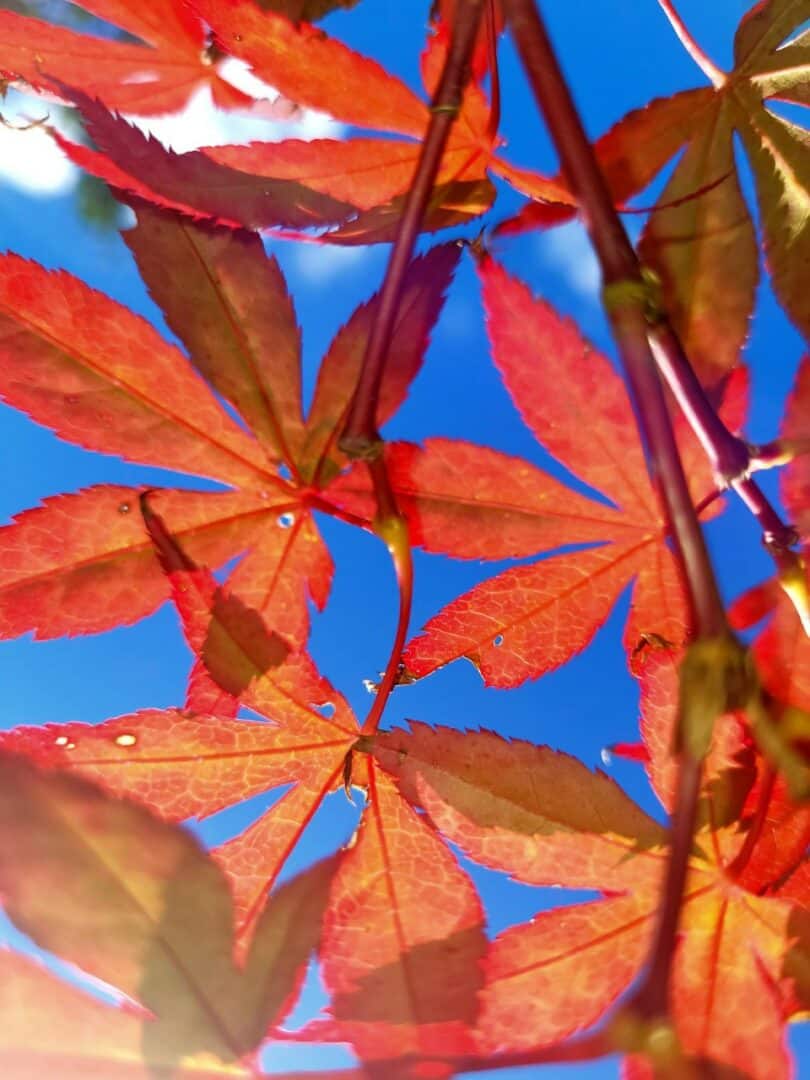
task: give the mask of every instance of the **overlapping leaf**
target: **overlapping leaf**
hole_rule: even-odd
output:
[[[274,717],[271,724],[169,711],[136,714],[95,726],[76,724],[19,729],[2,737],[3,744],[48,769],[70,769],[103,785],[108,791],[137,799],[170,820],[209,815],[228,803],[288,781],[296,784],[271,810],[239,836],[215,849],[212,858],[224,868],[235,899],[237,957],[250,956],[274,902],[262,913],[264,894],[315,810],[344,774],[344,759],[358,737],[342,699],[311,671],[309,696],[323,706],[323,694],[330,693],[331,718],[297,701],[308,678],[298,670],[306,661],[301,655],[290,658],[292,690],[285,679],[284,664],[268,673],[258,671],[241,698],[252,709]],[[366,787],[368,803],[359,835],[344,857],[347,867],[335,877],[328,902],[321,959],[334,1002],[332,1021],[312,1025],[312,1037],[350,1040],[364,1059],[388,1069],[392,1060],[468,1051],[481,980],[477,963],[485,950],[481,908],[472,884],[426,823],[421,822],[377,765],[362,759],[355,762],[354,781]],[[201,581],[198,570],[171,570],[190,639],[210,617],[210,581]],[[243,661],[250,664],[253,650],[246,644]]]
[[[487,953],[481,1011],[475,1030],[478,1053],[532,1049],[555,1043],[597,1020],[633,979],[646,955],[655,919],[666,851],[662,833],[605,776],[592,774],[576,760],[527,743],[505,743],[489,732],[463,733],[414,725],[411,731],[378,735],[373,752],[396,779],[407,798],[425,811],[436,827],[474,859],[530,882],[606,890],[606,899],[540,913],[530,924],[510,928],[497,937]],[[678,1032],[687,1053],[736,1068],[757,1079],[790,1075],[783,1028],[785,1018],[805,1005],[788,970],[807,960],[808,935],[796,940],[797,914],[808,899],[806,895],[780,896],[780,886],[795,868],[805,867],[810,813],[790,805],[782,790],[774,790],[766,823],[745,865],[730,869],[752,823],[761,789],[753,792],[737,827],[716,830],[720,848],[701,836],[701,856],[692,862],[682,914],[681,933],[671,994]],[[749,1022],[752,1001],[763,1002],[755,1022]],[[553,782],[542,782],[556,756]],[[784,857],[775,863],[771,855],[782,846]],[[507,756],[510,768],[498,767]]]
[[[199,151],[176,154],[79,91],[63,88],[63,92],[81,109],[87,130],[98,149],[74,143],[57,131],[52,132],[54,139],[72,161],[87,172],[103,180],[113,188],[148,201],[164,209],[172,209],[195,218],[206,218],[235,227],[260,228],[271,225],[283,225],[300,228],[343,221],[353,213],[353,207],[311,189],[297,180],[277,180],[260,177],[217,163]]]
[[[571,493],[528,466],[509,463],[514,477],[501,481],[494,456],[490,487],[512,495],[517,519],[542,521],[542,505],[551,492],[551,505],[562,511],[559,534],[545,524],[549,544],[590,540],[604,545],[511,569],[474,588],[442,610],[406,648],[404,659],[408,675],[422,677],[460,656],[472,659],[489,685],[513,686],[555,667],[586,646],[628,583],[636,581],[625,644],[632,655],[650,636],[680,644],[687,638],[684,602],[672,555],[665,542],[665,524],[648,476],[630,405],[621,382],[606,359],[594,351],[577,330],[488,257],[480,267],[494,360],[521,414],[542,445],[581,479],[610,499],[614,507]],[[711,482],[698,449],[683,436],[688,472],[697,497],[711,489]],[[445,530],[444,550],[454,553],[452,524]],[[506,555],[508,551],[481,545],[469,552]],[[529,530],[526,540],[541,539],[542,529]],[[529,544],[510,553],[528,554]],[[486,483],[481,500],[486,508]]]
[[[754,174],[763,246],[774,290],[791,319],[806,337],[810,332],[810,310],[804,272],[810,250],[809,214],[810,144],[807,131],[769,106],[769,101],[807,104],[807,74],[810,63],[810,40],[806,31],[787,41],[810,15],[806,0],[766,0],[743,15],[735,39],[735,66],[710,89],[686,90],[628,114],[596,144],[600,161],[618,204],[642,190],[680,149],[684,151],[647,224],[640,243],[640,256],[662,279],[666,309],[692,362],[707,385],[714,385],[735,366],[748,332],[758,274],[758,251],[754,227],[740,187],[734,153],[734,134],[740,136]],[[511,227],[552,224],[566,213],[549,213],[550,207],[534,204]]]
[[[0,72],[23,80],[36,89],[51,90],[53,78],[70,85],[79,86],[110,108],[134,113],[155,114],[179,110],[199,87],[209,86],[217,105],[228,107],[246,106],[251,100],[222,78],[207,50],[207,34],[202,21],[188,6],[177,0],[141,0],[135,5],[116,0],[80,0],[77,5],[140,40],[143,44],[110,40],[81,33],[9,11],[0,11]]]
[[[306,23],[291,21],[285,13],[260,8],[250,0],[195,0],[193,8],[212,30],[219,48],[249,63],[256,74],[292,100],[360,128],[375,129],[399,138],[353,137],[346,140],[255,142],[247,146],[214,147],[179,155],[169,153],[102,109],[92,98],[110,104],[89,82],[67,78],[56,70],[51,73],[82,112],[97,149],[80,146],[56,134],[58,142],[73,161],[110,184],[160,205],[250,228],[277,225],[298,228],[315,225],[335,226],[327,238],[335,243],[369,243],[392,239],[414,173],[429,115],[427,107],[400,79]],[[469,87],[440,169],[423,228],[433,230],[470,219],[486,211],[494,200],[494,189],[485,176],[489,167],[525,193],[548,198],[565,197],[564,187],[495,157],[497,116],[493,119],[484,93],[476,84]],[[447,49],[447,28],[440,22],[423,58],[423,79],[429,94],[436,86]]]
[[[333,478],[343,460],[334,447],[358,373],[376,302],[362,305],[335,338],[322,367],[310,416],[305,423],[301,409],[299,331],[281,273],[254,234],[206,226],[139,204],[138,226],[127,236],[148,286],[191,355],[192,365],[144,321],[64,272],[52,274],[13,255],[4,256],[0,273],[1,364],[0,395],[80,445],[143,462],[205,475],[241,489],[230,493],[157,491],[149,498],[192,562],[215,566],[248,549],[231,580],[232,592],[292,645],[302,644],[308,632],[308,598],[323,608],[329,592],[333,563],[312,519],[311,505],[324,505],[318,490]],[[167,584],[151,553],[135,490],[105,486],[48,501],[3,531],[0,546],[0,623],[6,636],[33,629],[42,637],[98,631],[143,617],[167,595]],[[397,409],[419,367],[459,253],[455,246],[442,246],[413,262],[406,279],[401,311],[393,334],[378,415],[380,425]],[[231,420],[195,372],[195,365],[240,412],[255,438]],[[280,463],[291,471],[290,481],[279,477]]]
[[[335,880],[325,922],[321,953],[325,981],[332,994],[331,1020],[313,1022],[308,1029],[309,1038],[351,1042],[371,1068],[370,1075],[387,1076],[392,1060],[468,1053],[472,1049],[471,1032],[478,1009],[478,993],[482,983],[480,964],[485,948],[482,908],[473,884],[432,830],[408,806],[389,777],[372,760],[368,764],[368,806],[360,829]],[[433,1069],[436,1076],[448,1075],[451,1070]]]
[[[104,1067],[105,1053],[112,1059],[110,1076],[128,1064],[155,1069],[209,1063],[211,1075],[217,1075],[216,1063],[239,1063],[264,1040],[268,1026],[282,1018],[293,1003],[305,965],[319,938],[322,915],[335,862],[322,863],[275,893],[264,914],[243,968],[234,965],[231,904],[224,876],[185,830],[166,824],[133,802],[114,799],[92,784],[73,776],[40,773],[22,759],[4,752],[1,759],[0,829],[5,833],[0,869],[6,911],[37,943],[76,963],[86,972],[122,990],[145,1011],[110,1011],[110,1032],[92,1047],[87,1036],[98,1026],[97,1010],[54,980],[44,984],[38,1012],[56,1011],[57,1023],[64,1025],[69,1017],[81,1026],[58,1041],[48,1040],[56,1066],[63,1057],[75,1076],[78,1056],[88,1066]],[[18,979],[5,1000],[19,1011],[19,998],[30,994],[31,973],[22,961],[8,961]],[[23,1032],[16,1031],[10,1040],[12,1052],[27,1051]],[[68,1014],[59,1010],[68,998]]]

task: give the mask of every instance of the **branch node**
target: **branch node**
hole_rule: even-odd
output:
[[[617,314],[629,305],[642,307],[645,320],[651,325],[655,325],[664,319],[661,297],[661,280],[653,270],[642,266],[639,277],[628,278],[605,283],[602,290],[602,304],[609,315]]]
[[[377,434],[370,436],[362,434],[343,434],[338,443],[339,449],[351,459],[369,462],[378,460],[382,456],[384,448],[384,441]]]

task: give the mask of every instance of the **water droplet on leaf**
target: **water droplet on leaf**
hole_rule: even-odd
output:
[[[55,740],[55,745],[62,747],[67,747],[69,743],[68,737],[63,735],[64,736],[58,736]]]
[[[286,512],[279,515],[277,519],[277,523],[280,528],[287,529],[291,527],[294,524],[295,518],[294,514],[290,512]]]
[[[137,741],[137,737],[133,734],[129,733],[122,733],[115,738],[115,742],[118,746],[125,747],[130,747],[135,745]]]
[[[493,646],[498,647],[502,646],[504,638],[502,634],[497,634],[493,640]]]
[[[613,762],[613,756],[611,752],[607,747],[603,747],[600,752],[601,761],[606,767],[610,767]]]
[[[131,509],[131,505],[127,502],[122,502],[118,507],[118,512],[124,515],[129,513]]]

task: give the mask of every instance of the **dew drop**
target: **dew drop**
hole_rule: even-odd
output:
[[[612,766],[613,760],[613,756],[611,752],[607,747],[603,747],[600,752],[601,762],[607,767]]]
[[[55,745],[61,747],[67,747],[70,741],[67,736],[61,735],[63,736],[58,736],[55,740]]]
[[[65,750],[70,750],[75,749],[76,744],[72,741],[68,741],[65,745]]]
[[[502,634],[497,634],[493,640],[493,646],[498,647],[502,646],[504,638]]]
[[[129,513],[131,509],[131,504],[128,502],[122,502],[118,507],[118,512],[123,515],[125,515]]]
[[[290,512],[286,512],[279,515],[277,519],[277,524],[280,528],[287,529],[291,527],[294,524],[295,518],[294,514]]]
[[[133,734],[129,733],[122,733],[115,738],[115,742],[118,746],[125,747],[130,747],[135,745],[137,741],[137,737]]]

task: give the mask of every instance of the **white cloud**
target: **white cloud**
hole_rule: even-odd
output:
[[[295,245],[294,254],[296,269],[312,283],[319,284],[345,272],[367,255],[368,248],[362,245],[352,246],[341,246],[333,244],[303,243],[299,242]]]
[[[245,110],[225,111],[215,108],[208,89],[201,89],[191,97],[186,107],[179,113],[153,117],[127,116],[129,121],[176,152],[185,152],[202,146],[246,143],[252,140],[273,141],[288,139],[342,138],[346,127],[322,113],[300,108],[282,98],[276,90],[259,80],[242,61],[227,59],[220,70],[231,83],[256,99],[256,105]],[[2,103],[0,114],[6,123],[0,125],[0,179],[30,194],[45,197],[68,193],[77,182],[79,171],[54,143],[43,126],[32,122],[45,120],[75,139],[75,132],[66,129],[49,100],[10,89]]]
[[[46,197],[59,195],[70,191],[78,179],[78,170],[62,153],[39,121],[58,124],[57,117],[49,115],[48,107],[44,102],[9,90],[0,111],[3,121],[0,125],[0,182],[5,182],[34,196]]]
[[[601,277],[599,266],[584,228],[577,220],[538,234],[538,247],[541,260],[553,271],[557,272],[564,280],[569,289],[577,293],[584,299],[594,301],[598,300]]]
[[[225,111],[216,108],[207,88],[200,89],[192,96],[184,110],[179,113],[153,117],[129,116],[128,120],[143,131],[151,134],[165,146],[179,153],[210,145],[241,144],[256,140],[274,142],[290,138],[311,140],[317,138],[341,138],[345,130],[344,126],[322,113],[300,108],[280,96],[277,91],[257,78],[243,62],[230,58],[220,67],[220,73],[235,86],[256,99],[256,105],[245,110]]]

